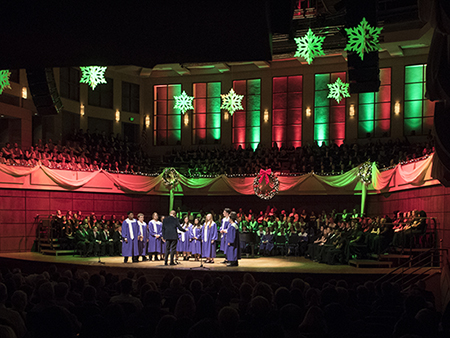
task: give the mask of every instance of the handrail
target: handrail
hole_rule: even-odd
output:
[[[431,253],[440,252],[447,252],[448,254],[448,249],[442,249],[430,248],[430,249],[422,253],[415,257],[410,258],[408,261],[402,264],[393,270],[377,279],[374,283],[378,284],[382,281],[390,276],[394,277],[388,280],[388,281],[399,276],[395,274],[397,271],[402,270],[401,275],[402,276],[409,270],[414,268],[418,268],[414,272],[425,266],[418,267],[419,264],[423,262],[428,260]]]

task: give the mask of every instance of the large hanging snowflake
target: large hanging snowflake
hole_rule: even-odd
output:
[[[228,94],[221,94],[222,102],[220,109],[223,109],[229,112],[230,115],[233,115],[234,111],[241,110],[245,109],[243,108],[241,103],[244,96],[245,95],[240,95],[236,94],[236,93],[232,87],[229,92]]]
[[[362,61],[365,53],[376,51],[380,50],[379,38],[380,32],[381,34],[382,27],[371,27],[364,17],[359,25],[353,28],[345,28],[348,35],[348,42],[346,46],[345,50],[350,51],[356,52]]]
[[[315,35],[311,29],[309,29],[306,35],[300,38],[294,38],[297,45],[297,50],[294,56],[297,57],[303,57],[310,65],[314,58],[321,55],[325,55],[322,46],[325,36],[319,36]]]
[[[174,108],[176,109],[180,109],[180,110],[184,115],[187,110],[193,110],[194,108],[193,104],[192,104],[194,97],[190,96],[187,95],[185,91],[183,91],[181,95],[177,96],[173,96],[176,102]]]
[[[4,88],[11,88],[10,85],[9,79],[10,75],[11,74],[9,70],[0,70],[0,94],[2,94]]]
[[[338,103],[345,97],[350,97],[349,90],[349,84],[347,83],[342,82],[340,78],[336,78],[338,79],[333,83],[327,85],[329,89],[329,93],[327,97],[328,98],[334,98]]]
[[[94,66],[90,66],[86,67],[79,67],[82,72],[82,77],[79,83],[82,83],[89,84],[91,87],[93,91],[97,85],[100,84],[105,84],[107,83],[104,75],[107,68],[108,67]]]

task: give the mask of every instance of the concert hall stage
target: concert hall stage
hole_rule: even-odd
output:
[[[61,270],[70,269],[84,270],[90,273],[96,273],[103,270],[109,273],[125,276],[129,271],[142,272],[150,279],[159,282],[169,272],[182,277],[189,275],[200,277],[206,272],[210,273],[213,277],[227,274],[235,280],[240,280],[244,274],[248,272],[253,274],[257,280],[263,280],[267,282],[283,284],[288,283],[294,278],[311,278],[318,283],[332,278],[337,279],[344,279],[350,282],[363,282],[369,280],[376,280],[383,275],[393,270],[388,268],[358,268],[347,265],[329,265],[317,263],[303,257],[266,257],[244,258],[240,260],[238,267],[228,267],[218,262],[223,261],[223,257],[217,257],[215,264],[204,264],[209,270],[200,268],[200,263],[192,260],[188,261],[181,261],[181,264],[174,266],[165,266],[162,261],[131,263],[123,263],[123,257],[102,257],[100,264],[97,257],[83,258],[76,256],[52,256],[31,252],[24,252],[20,253],[0,253],[0,266],[11,268],[19,267],[25,272],[39,271],[47,269],[49,265],[54,264]]]

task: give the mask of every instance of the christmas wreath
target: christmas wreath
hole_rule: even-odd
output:
[[[259,173],[255,178],[253,182],[253,188],[255,193],[259,198],[268,200],[274,197],[278,193],[279,189],[279,181],[276,175],[272,173],[271,169],[265,170],[261,169]]]
[[[357,176],[360,178],[361,182],[368,186],[372,181],[372,164],[370,161],[366,161],[359,166]]]
[[[171,187],[173,187],[178,184],[179,179],[179,175],[175,168],[171,168],[165,168],[162,174],[162,178],[165,185]]]

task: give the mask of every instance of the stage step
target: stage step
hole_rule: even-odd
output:
[[[413,257],[409,255],[399,254],[387,254],[385,255],[379,255],[378,260],[384,262],[396,262],[396,266],[400,265],[403,263],[404,263],[412,258]]]
[[[357,268],[361,267],[380,268],[391,268],[393,263],[392,261],[379,261],[371,260],[353,259],[348,261],[349,265],[355,266]]]
[[[71,254],[75,254],[78,252],[75,250],[52,250],[44,249],[40,251],[42,252],[40,253],[44,254],[48,254],[57,256],[62,255]]]
[[[52,248],[52,247],[55,248],[59,248],[60,246],[60,244],[54,243],[56,244],[46,243],[41,243],[41,247]]]

